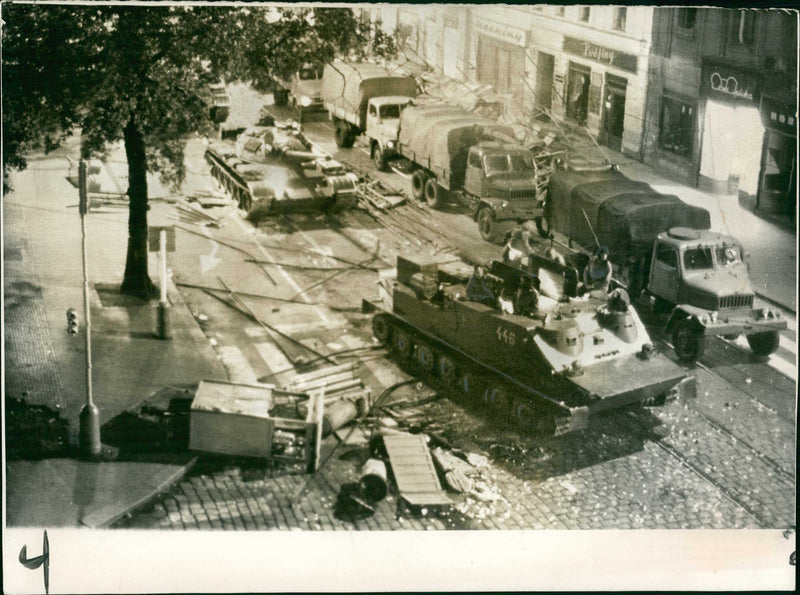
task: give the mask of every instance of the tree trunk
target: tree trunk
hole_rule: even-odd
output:
[[[149,208],[146,176],[147,166],[144,138],[135,121],[135,116],[131,116],[124,130],[124,142],[128,165],[129,181],[128,195],[129,199],[128,249],[124,276],[121,288],[121,293],[147,298],[158,296],[158,291],[148,276],[148,233],[147,212]]]

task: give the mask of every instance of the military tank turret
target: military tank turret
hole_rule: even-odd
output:
[[[461,264],[414,261],[398,256],[396,274],[382,277],[379,299],[365,302],[365,308],[374,308],[373,331],[376,338],[388,346],[394,357],[443,388],[451,389],[538,432],[558,434],[586,428],[593,413],[639,404],[655,404],[682,395],[690,398],[695,392],[694,379],[654,348],[642,322],[622,289],[609,294],[578,295],[578,272],[574,268],[542,258],[531,259],[529,269],[494,260],[483,275]],[[476,291],[478,277],[482,290]]]
[[[209,143],[205,156],[211,168],[211,174],[233,197],[240,208],[247,212],[257,205],[265,207],[271,213],[314,210],[324,211],[352,207],[356,202],[355,190],[358,178],[328,154],[308,140],[302,133],[300,125],[294,121],[277,122],[272,119],[269,124],[251,127],[241,132],[235,141],[214,141]]]

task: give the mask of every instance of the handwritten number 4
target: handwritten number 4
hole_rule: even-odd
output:
[[[42,555],[31,558],[27,558],[27,546],[23,545],[19,555],[19,562],[26,568],[33,570],[38,569],[41,565],[43,567],[45,591],[49,594],[49,542],[46,529],[43,538]]]

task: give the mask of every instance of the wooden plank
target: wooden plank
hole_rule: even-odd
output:
[[[429,451],[424,436],[407,434],[388,434],[383,436],[384,441],[394,476],[401,496],[414,505],[421,502],[427,505],[447,505],[453,503],[442,489]]]

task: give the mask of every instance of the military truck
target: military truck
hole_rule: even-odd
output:
[[[308,63],[303,65],[301,69],[291,74],[288,79],[276,78],[275,82],[278,88],[273,93],[275,105],[282,106],[288,103],[291,107],[295,118],[302,123],[305,113],[317,111],[321,112],[325,110],[321,96],[321,83],[323,67]]]
[[[658,405],[671,398],[695,396],[695,380],[654,348],[639,317],[622,292],[613,296],[593,294],[577,297],[577,270],[539,258],[528,270],[498,261],[491,262],[484,278],[498,298],[494,302],[476,301],[469,288],[471,267],[459,262],[442,263],[418,258],[412,261],[399,255],[396,270],[381,275],[378,298],[364,301],[364,311],[373,311],[373,334],[379,342],[388,346],[393,357],[440,388],[536,432],[556,435],[586,428],[594,414],[618,408],[647,404]],[[517,311],[511,298],[521,288],[533,286],[539,295],[532,310]]]
[[[558,231],[584,250],[593,250],[598,244],[608,247],[618,282],[627,287],[633,297],[640,294],[653,298],[655,310],[668,314],[666,329],[670,334],[676,354],[684,362],[692,362],[702,355],[705,337],[715,335],[733,338],[744,333],[755,356],[768,356],[779,347],[779,331],[788,327],[779,312],[766,308],[754,308],[755,293],[749,280],[747,258],[740,242],[733,237],[710,231],[710,214],[704,209],[683,203],[677,196],[658,193],[646,183],[631,180],[613,168],[583,171],[559,171],[552,173],[542,232]]]
[[[416,96],[417,84],[413,77],[395,75],[379,65],[370,63],[351,63],[337,61],[325,67],[322,78],[321,93],[323,104],[335,126],[336,145],[342,148],[351,148],[357,136],[363,134],[368,138],[372,158],[379,170],[385,170],[389,159],[395,154],[400,113]]]
[[[544,193],[539,193],[537,165],[529,149],[515,143],[511,129],[457,107],[441,104],[407,107],[401,115],[398,139],[399,154],[411,163],[411,191],[414,198],[426,201],[433,209],[442,206],[448,196],[458,197],[473,209],[473,217],[484,240],[494,242],[502,239],[501,227],[503,222],[521,222],[542,218]]]

